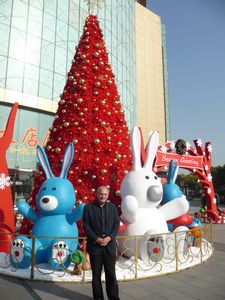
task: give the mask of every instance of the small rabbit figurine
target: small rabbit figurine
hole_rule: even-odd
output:
[[[19,201],[18,208],[23,215],[34,223],[31,235],[36,237],[35,242],[35,260],[36,264],[48,262],[49,266],[55,269],[62,267],[67,267],[71,262],[71,253],[77,249],[78,241],[78,230],[75,222],[82,218],[84,204],[80,204],[74,209],[75,200],[76,200],[73,186],[67,178],[67,174],[73,159],[74,153],[74,148],[71,142],[67,147],[64,156],[61,172],[59,177],[55,177],[52,172],[46,155],[44,149],[39,146],[37,148],[37,157],[45,173],[47,179],[42,184],[38,193],[36,201],[39,214],[32,209],[29,204],[24,201]],[[10,254],[10,260],[12,265],[17,268],[28,268],[31,263],[31,258],[32,240],[25,236],[17,236],[12,242]],[[62,237],[68,237],[67,239]]]
[[[163,196],[163,189],[160,179],[152,170],[152,168],[158,146],[159,140],[158,132],[153,132],[149,139],[146,152],[146,161],[143,167],[141,165],[140,151],[141,147],[141,141],[139,129],[135,127],[132,132],[131,137],[131,146],[133,157],[133,170],[126,175],[121,184],[121,194],[122,198],[121,209],[122,213],[121,218],[127,229],[120,234],[124,236],[134,235],[157,234],[168,233],[167,220],[173,219],[183,214],[188,210],[189,206],[187,201],[176,202],[176,201],[169,202],[158,208]],[[119,250],[125,255],[129,257],[134,256],[134,241],[125,241],[119,242]],[[146,239],[144,240],[138,238],[139,256],[142,259],[146,259],[149,246],[145,243]],[[159,247],[157,251],[161,251]]]

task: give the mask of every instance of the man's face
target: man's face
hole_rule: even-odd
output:
[[[108,199],[109,193],[108,189],[104,188],[101,188],[101,189],[97,191],[97,198],[100,204],[104,204]]]

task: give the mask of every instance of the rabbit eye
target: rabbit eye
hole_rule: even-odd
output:
[[[53,187],[52,190],[56,190],[56,187]]]
[[[46,190],[46,187],[44,187],[43,190]]]
[[[158,178],[155,174],[154,179],[156,179],[157,181]]]
[[[146,180],[147,179],[151,178],[149,176],[145,176]]]

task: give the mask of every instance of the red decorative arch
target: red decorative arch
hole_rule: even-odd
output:
[[[157,152],[155,161],[153,167],[154,172],[166,170],[170,160],[173,159],[175,164],[179,164],[180,168],[188,170],[198,176],[198,181],[202,183],[202,187],[204,188],[206,197],[207,212],[209,217],[215,220],[219,219],[216,203],[215,193],[211,175],[212,149],[211,142],[206,142],[204,148],[202,147],[202,143],[201,139],[194,140],[195,150],[188,141],[186,144],[187,152],[183,155],[177,154],[175,148],[175,141],[167,141],[164,145],[160,145]],[[142,136],[142,144],[141,148],[142,160],[145,161],[146,157],[143,139]],[[141,129],[139,129],[141,133],[142,134]]]

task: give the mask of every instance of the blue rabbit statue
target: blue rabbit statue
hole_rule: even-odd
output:
[[[188,207],[189,207],[189,203],[185,196],[182,192],[180,188],[175,182],[178,174],[179,166],[178,164],[174,166],[174,162],[172,159],[169,164],[169,167],[167,179],[167,183],[163,185],[163,197],[161,202],[160,205],[163,205],[171,201],[174,201],[175,205],[177,206],[181,205],[181,202],[187,202]],[[174,231],[174,225],[187,225],[192,223],[192,219],[188,211],[186,213],[177,218],[172,220],[168,220],[168,227],[170,231]]]
[[[179,169],[179,165],[174,165],[173,166],[174,162],[173,160],[170,160],[169,164],[169,168],[167,178],[167,183],[163,185],[163,196],[162,200],[160,204],[163,205],[168,202],[181,197],[184,196],[179,186],[175,183],[178,173]]]
[[[73,186],[67,178],[67,175],[74,156],[74,148],[71,142],[67,147],[65,152],[60,175],[59,177],[55,177],[51,170],[45,151],[42,147],[37,146],[37,157],[46,175],[46,179],[41,186],[36,199],[37,206],[39,213],[36,213],[30,205],[25,200],[19,201],[18,208],[22,215],[30,220],[34,223],[31,233],[31,235],[36,237],[34,247],[36,264],[47,263],[52,269],[57,269],[70,266],[71,261],[71,253],[78,248],[78,230],[75,222],[82,218],[84,205],[79,203],[78,207],[74,208],[76,198]],[[10,260],[13,267],[23,269],[28,268],[31,264],[32,239],[25,236],[16,236],[12,242],[10,253]]]

